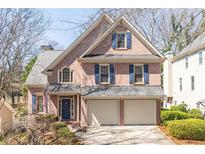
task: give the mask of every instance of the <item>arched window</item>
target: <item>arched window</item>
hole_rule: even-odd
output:
[[[61,83],[72,83],[73,81],[73,70],[70,69],[66,67],[64,68],[61,70],[60,69],[58,76],[60,84]]]

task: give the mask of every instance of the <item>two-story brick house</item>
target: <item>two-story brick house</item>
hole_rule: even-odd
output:
[[[79,121],[82,126],[91,125],[125,125],[148,124],[160,124],[160,99],[164,97],[161,87],[161,79],[160,64],[164,61],[164,57],[150,42],[145,39],[143,35],[124,18],[122,17],[114,22],[108,15],[102,15],[64,51],[43,51],[39,56],[26,82],[29,88],[28,99],[28,104],[29,114],[56,114],[63,120],[68,120]]]

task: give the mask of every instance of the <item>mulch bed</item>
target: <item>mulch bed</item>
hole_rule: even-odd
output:
[[[168,137],[169,138],[176,144],[179,145],[185,145],[189,144],[196,145],[205,145],[205,141],[201,141],[191,140],[180,140],[175,137],[171,136],[168,129],[164,126],[159,126],[159,127]]]

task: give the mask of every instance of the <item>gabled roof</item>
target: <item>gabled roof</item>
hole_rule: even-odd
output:
[[[181,59],[189,55],[194,54],[194,53],[199,51],[200,50],[205,48],[205,32],[202,33],[202,34],[197,37],[194,41],[184,48],[183,47],[182,51],[177,54],[175,54],[177,55],[173,57],[173,61],[176,61]]]
[[[45,73],[49,70],[54,68],[60,61],[74,49],[83,39],[87,37],[90,32],[97,27],[102,20],[102,19],[106,19],[110,24],[113,24],[114,21],[106,14],[104,14],[98,18],[90,27],[75,40],[70,46],[66,49],[65,50],[57,59],[46,68],[44,68],[46,69],[42,72]]]
[[[94,49],[109,35],[120,23],[124,23],[131,32],[138,37],[140,41],[142,41],[147,48],[155,55],[157,55],[162,58],[164,58],[164,56],[149,42],[136,28],[127,21],[124,17],[120,17],[104,34],[100,37],[97,40],[93,45],[88,48],[80,58],[81,58],[86,55],[93,51],[93,49]]]
[[[40,86],[38,85],[45,86],[47,83],[47,76],[41,72],[47,67],[61,54],[62,54],[63,51],[60,51],[52,50],[50,51],[44,51],[40,53],[30,73],[29,74],[28,79],[27,77],[26,84],[29,86]]]

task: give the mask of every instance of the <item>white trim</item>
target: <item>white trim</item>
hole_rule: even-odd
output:
[[[66,50],[65,48],[65,51],[56,58],[55,61],[54,61],[41,73],[45,73],[45,75],[48,70],[52,70],[60,61],[74,49],[80,42],[88,36],[89,33],[90,35],[90,32],[98,26],[102,20],[102,19],[106,19],[109,23],[110,25],[114,23],[114,21],[106,14],[104,14],[98,18],[90,27],[89,25],[89,28],[84,32],[70,45],[69,46]]]
[[[110,84],[110,65],[108,64],[99,64],[99,83],[102,84]],[[101,82],[101,66],[108,66],[108,82]]]
[[[138,37],[138,38],[153,54],[157,54],[158,55],[162,58],[164,58],[164,55],[159,52],[143,35],[133,26],[123,17],[121,17],[100,37],[98,38],[96,42],[85,51],[80,57],[81,58],[87,54],[88,54],[94,50],[92,49],[94,49],[109,35],[121,22],[127,25],[128,28],[132,33],[133,34]]]
[[[57,75],[57,78],[58,78],[58,83],[61,83],[61,84],[71,84],[74,83],[74,70],[66,66],[63,66],[60,70],[58,70],[58,75]],[[69,74],[69,80],[70,80],[70,82],[63,82],[63,69],[68,68],[69,69],[69,72],[70,74]],[[59,76],[61,71],[61,82],[59,81]],[[73,80],[71,81],[71,77]],[[72,74],[72,75],[71,75]],[[71,76],[72,76],[72,77]]]
[[[61,118],[59,119],[62,119],[62,99],[70,99],[70,119],[67,120],[75,120],[76,112],[75,114],[75,109],[76,105],[75,102],[76,102],[73,95],[71,96],[68,95],[68,96],[63,97],[59,95],[58,96],[58,100],[57,98],[58,102],[58,112],[57,112],[59,117]],[[60,109],[61,111],[59,114],[59,107],[61,107]],[[73,116],[72,113],[72,109],[73,111]],[[61,105],[59,105],[60,102]]]
[[[144,64],[134,64],[134,84],[144,84]],[[135,67],[137,66],[142,66],[142,82],[135,82],[135,77],[136,79],[135,74]]]

